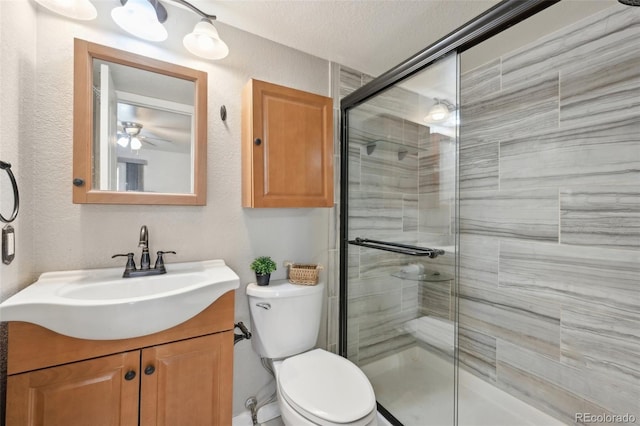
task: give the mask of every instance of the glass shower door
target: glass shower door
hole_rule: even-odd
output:
[[[453,54],[441,59],[424,70],[347,111],[348,182],[343,182],[342,190],[347,193],[346,238],[347,261],[346,292],[346,322],[342,328],[347,332],[346,355],[364,371],[373,385],[378,403],[398,422],[406,425],[455,424],[455,330],[456,200],[457,92],[458,72],[457,55]]]

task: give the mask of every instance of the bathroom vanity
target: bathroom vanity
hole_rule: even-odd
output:
[[[142,337],[114,340],[85,340],[62,335],[35,324],[18,321],[9,322],[8,367],[6,425],[20,425],[51,424],[72,426],[99,425],[230,425],[232,416],[233,344],[234,291],[228,291],[198,315],[172,328]]]

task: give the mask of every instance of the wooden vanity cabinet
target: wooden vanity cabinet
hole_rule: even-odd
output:
[[[106,341],[96,341],[77,339],[61,335],[33,324],[18,322],[9,322],[7,399],[6,426],[83,426],[188,425],[192,426],[231,425],[232,410],[233,350],[233,325],[234,291],[224,295],[197,316],[171,329],[140,338]]]
[[[328,97],[252,79],[246,85],[243,92],[242,120],[243,194],[243,207],[333,207],[333,100]]]

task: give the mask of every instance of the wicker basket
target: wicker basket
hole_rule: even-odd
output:
[[[323,269],[321,265],[313,264],[298,264],[290,262],[285,262],[285,266],[289,266],[289,282],[293,284],[306,285],[310,286],[318,284],[319,271]]]

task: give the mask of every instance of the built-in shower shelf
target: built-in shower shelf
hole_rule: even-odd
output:
[[[424,282],[444,282],[452,280],[453,278],[450,274],[445,274],[435,271],[426,271],[421,274],[413,274],[400,271],[390,274],[393,276],[405,280]]]
[[[379,140],[370,141],[364,144],[366,148],[367,155],[372,155],[377,149],[386,151],[395,152],[397,153],[398,160],[402,160],[408,155],[417,155],[421,151],[426,151],[425,149],[421,149],[415,146],[400,143],[381,139]]]

